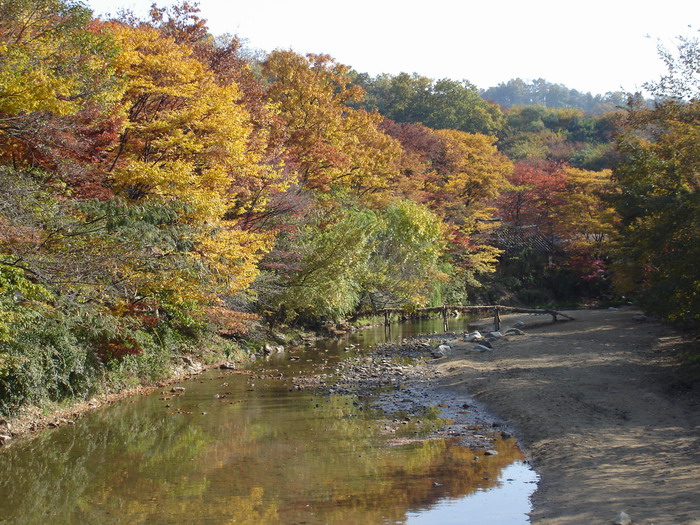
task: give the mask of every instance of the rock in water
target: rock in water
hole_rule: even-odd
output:
[[[616,517],[612,522],[613,525],[628,525],[632,524],[632,521],[629,515],[622,511]]]

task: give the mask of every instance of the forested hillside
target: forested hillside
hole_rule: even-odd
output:
[[[594,95],[589,92],[585,93],[567,87],[561,84],[552,83],[540,78],[528,83],[519,77],[481,91],[481,97],[506,109],[514,106],[531,105],[541,105],[552,109],[563,108],[578,109],[588,114],[597,115],[613,111],[625,106],[627,102],[627,94],[621,91],[609,92],[602,95],[598,94]]]
[[[683,322],[698,322],[698,245],[698,86],[684,87],[678,98],[665,82],[657,86],[657,96],[674,95],[650,110],[643,106],[597,116],[556,105],[499,107],[484,100],[470,83],[405,75],[364,78],[330,57],[277,49],[258,62],[247,59],[236,39],[212,36],[196,10],[187,4],[152,10],[150,19],[100,20],[74,0],[0,0],[0,413],[13,413],[26,404],[77,396],[165,376],[175,356],[213,347],[230,354],[253,326],[309,324],[340,320],[361,309],[501,301],[531,304],[608,300],[639,295],[659,315]]]

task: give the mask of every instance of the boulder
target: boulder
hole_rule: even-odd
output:
[[[479,331],[475,331],[464,335],[464,341],[469,342],[479,341],[483,339],[483,337]]]
[[[273,345],[268,343],[264,346],[263,350],[263,354],[266,355],[276,354],[279,353],[283,353],[285,349],[283,345]]]
[[[510,328],[506,330],[505,330],[504,334],[505,336],[512,335],[525,335],[525,332],[517,328]]]
[[[435,358],[438,358],[443,357],[447,355],[451,352],[451,348],[449,346],[445,345],[439,345],[439,346],[431,351],[431,356]]]
[[[519,321],[513,324],[514,329],[515,328],[522,328],[526,325],[525,324],[523,321]]]

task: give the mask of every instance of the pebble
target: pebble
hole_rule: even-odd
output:
[[[623,511],[621,511],[612,522],[613,525],[628,525],[632,524],[632,521],[629,515]]]

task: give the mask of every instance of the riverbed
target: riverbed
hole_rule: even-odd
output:
[[[320,374],[331,376],[342,360],[364,359],[376,343],[402,340],[420,333],[432,334],[442,329],[440,321],[420,321],[359,332],[338,340],[316,342],[308,348],[287,349],[286,353],[253,363],[243,371],[209,371],[189,381],[167,387],[148,395],[132,397],[24,442],[15,443],[0,453],[0,523],[202,523],[317,524],[528,523],[529,500],[538,479],[513,439],[491,428],[469,429],[472,435],[490,434],[490,450],[466,445],[464,428],[458,437],[446,432],[435,434],[436,427],[453,423],[443,412],[449,404],[432,395],[431,381],[421,381],[421,391],[406,378],[402,394],[425,398],[424,405],[435,409],[416,418],[401,421],[376,405],[377,395],[350,395],[299,387],[298,379]],[[467,320],[452,319],[449,329],[458,332],[467,328]],[[404,357],[396,357],[402,366],[408,366]]]

